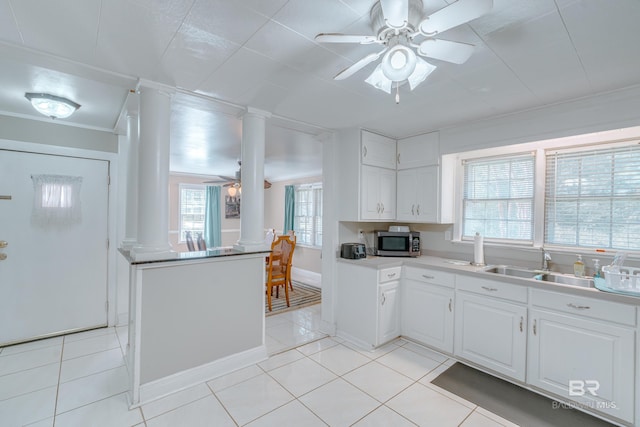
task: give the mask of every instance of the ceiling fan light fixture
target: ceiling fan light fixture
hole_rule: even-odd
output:
[[[42,114],[52,118],[52,119],[61,118],[66,118],[72,115],[81,105],[74,102],[68,99],[45,93],[25,93],[25,97],[29,100],[35,109]]]
[[[392,81],[386,77],[382,70],[382,65],[378,63],[378,65],[368,78],[364,81],[367,83],[378,89],[390,94],[391,93]]]
[[[414,72],[417,61],[417,56],[411,49],[401,44],[397,44],[388,50],[383,57],[381,64],[382,71],[387,79],[396,82],[405,81]]]
[[[417,63],[414,72],[408,77],[408,81],[410,86],[410,90],[412,90],[425,80],[437,67],[425,61],[420,58],[417,58]]]

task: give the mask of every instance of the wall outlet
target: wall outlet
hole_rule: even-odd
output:
[[[361,241],[365,240],[364,239],[364,234],[363,230],[358,230],[358,239]]]
[[[444,237],[445,241],[451,241],[452,239],[452,231],[450,230],[446,230],[444,234]]]

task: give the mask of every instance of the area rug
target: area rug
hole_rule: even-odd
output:
[[[272,300],[272,311],[269,311],[266,299],[265,300],[265,312],[267,316],[301,308],[317,304],[321,302],[321,289],[316,287],[310,286],[293,280],[293,291],[289,291],[290,301],[290,307],[287,307],[284,292],[281,288],[279,298],[276,298],[275,291]]]
[[[584,413],[561,405],[555,404],[553,400],[524,389],[515,385],[459,363],[456,363],[431,382],[433,384],[467,400],[501,417],[521,426],[550,427],[564,426],[597,427],[614,425]]]

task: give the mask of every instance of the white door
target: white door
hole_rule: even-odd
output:
[[[399,309],[399,282],[395,281],[379,285],[379,309],[378,339],[377,345],[381,345],[400,336]]]
[[[0,251],[0,289],[0,346],[61,333],[107,325],[107,304],[108,172],[109,166],[107,161],[12,151],[0,149],[0,241],[7,243]],[[50,175],[44,182],[60,181],[65,177],[81,177],[79,200],[67,197],[61,206],[53,207],[54,202],[48,198],[49,213],[54,216],[71,206],[80,207],[79,215],[64,225],[62,219],[36,220],[31,215],[42,206],[43,197],[35,201],[34,181],[41,175]],[[68,184],[63,184],[62,195],[69,189]]]

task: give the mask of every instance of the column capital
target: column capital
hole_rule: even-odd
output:
[[[149,80],[143,79],[139,79],[135,89],[138,94],[144,89],[152,89],[157,91],[161,94],[166,96],[170,98],[176,93],[176,88],[171,86]]]
[[[245,111],[240,115],[244,117],[248,115],[262,117],[266,119],[271,118],[272,114],[270,112],[252,107],[247,107]]]

